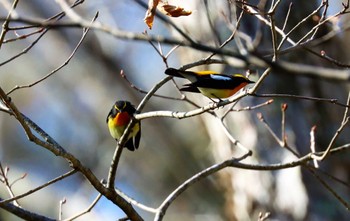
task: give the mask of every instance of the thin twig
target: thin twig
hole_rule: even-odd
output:
[[[9,24],[12,11],[14,11],[19,1],[20,0],[14,0],[14,1],[5,21],[4,22],[2,26],[2,30],[0,34],[0,49],[2,45],[6,34],[7,33]]]
[[[348,123],[350,119],[350,117],[347,117],[341,124],[340,126],[335,133],[330,142],[325,152],[320,156],[314,154],[313,153],[312,158],[317,160],[319,161],[323,161],[326,158],[335,142],[338,137]]]
[[[271,171],[292,168],[299,166],[305,165],[308,161],[312,160],[311,153],[292,161],[285,163],[267,164],[269,165],[257,164],[251,164],[241,163],[241,161],[249,156],[248,154],[244,155],[239,158],[232,158],[213,165],[207,168],[196,174],[184,182],[178,187],[170,194],[168,196],[159,207],[156,215],[154,221],[161,221],[165,215],[166,211],[173,201],[182,193],[190,187],[195,183],[212,174],[218,171],[228,167],[243,169],[261,171]],[[333,148],[330,153],[334,154],[337,153],[341,153],[349,149],[350,145],[346,145],[335,148]],[[325,152],[318,152],[315,154],[321,154]]]
[[[102,196],[102,194],[98,194],[98,195],[92,203],[83,211],[82,212],[71,217],[66,219],[63,220],[65,221],[70,221],[78,218],[90,212],[96,205],[101,198]]]
[[[321,4],[325,5],[324,6],[324,9],[322,13],[320,20],[319,18],[319,23],[323,21],[326,18],[329,6],[329,4],[328,0],[322,0]],[[310,39],[311,40],[313,40],[315,37],[319,29],[318,27],[317,30],[316,28]]]
[[[208,2],[209,1],[203,1],[205,8],[205,14],[206,19],[208,22],[208,26],[210,30],[208,32],[212,33],[214,43],[217,47],[222,42],[220,33],[219,32],[215,27],[216,27],[213,23],[212,19],[210,17],[210,13],[211,15],[212,8],[209,7]],[[204,20],[204,18],[200,18],[203,20]],[[215,37],[215,41],[214,39]]]
[[[225,111],[221,117],[221,119],[227,118],[226,117],[233,109],[238,103],[238,102],[239,101],[235,102],[231,104],[230,104],[229,108]]]
[[[282,48],[280,47],[282,47],[284,43],[295,30],[309,19],[316,14],[324,7],[323,3],[321,3],[321,5],[315,10],[311,13],[309,14],[297,24],[286,34],[283,37],[280,43],[277,48],[280,49]],[[292,44],[293,46],[298,45],[298,43],[294,43],[296,44]],[[284,29],[285,28],[281,29],[284,30]]]
[[[64,198],[63,199],[59,201],[59,220],[62,220],[63,212],[63,205],[66,204],[67,200],[68,199]]]
[[[259,104],[252,106],[247,106],[242,108],[236,109],[230,109],[230,111],[237,112],[245,111],[249,111],[257,109],[271,104],[275,101],[272,99],[271,99],[267,101],[260,104]]]
[[[339,183],[348,188],[350,188],[350,183],[348,183],[348,182],[338,178],[334,176],[334,175],[327,172],[319,168],[317,168],[317,171],[322,173],[322,174],[330,179],[334,180],[334,181]],[[346,145],[341,145],[344,146],[350,146],[350,144],[344,144]]]
[[[39,43],[39,41],[49,30],[50,29],[45,29],[45,31],[40,34],[29,46],[24,49],[19,53],[4,61],[0,63],[0,66],[2,66],[10,62],[23,55],[24,54],[26,54],[38,41]]]
[[[236,26],[235,27],[232,31],[231,35],[219,46],[219,48],[223,48],[224,47],[233,40],[235,36],[237,31],[239,28],[241,19],[242,19],[244,13],[242,12],[244,11],[242,11],[239,16],[237,20]],[[212,58],[216,53],[212,53],[212,54],[208,56],[208,57],[204,59],[207,60],[208,60]]]
[[[10,187],[11,187],[19,181],[25,178],[27,175],[25,172],[24,174],[11,182]]]
[[[343,123],[346,119],[348,115],[350,107],[350,90],[348,94],[347,103],[346,102],[347,106],[345,110],[343,116],[343,120],[342,121]]]
[[[174,200],[186,190],[190,187],[194,185],[193,184],[198,182],[212,174],[226,167],[230,166],[231,162],[238,162],[242,160],[243,160],[249,156],[249,154],[246,154],[239,158],[233,158],[224,162],[216,164],[205,169],[196,174],[184,182],[179,186],[170,194],[168,196],[159,207],[155,217],[153,221],[161,221],[163,218],[168,208]]]
[[[268,77],[272,70],[271,68],[267,68],[260,77],[257,81],[253,87],[248,90],[248,94],[255,94],[255,93],[262,84],[263,81]]]
[[[289,5],[285,20],[284,21],[283,28],[282,26],[282,31],[284,31],[288,22],[291,11],[292,9],[293,3],[292,1]]]
[[[316,125],[315,125],[311,128],[310,133],[310,149],[312,154],[314,154],[316,151],[316,141],[315,137]],[[315,168],[319,168],[318,162],[315,158],[313,161],[314,165]]]
[[[221,125],[223,129],[225,134],[233,144],[245,152],[245,155],[251,156],[253,154],[252,150],[251,150],[243,145],[237,140],[232,136],[227,127],[224,123],[223,119],[221,119],[218,117],[215,118],[220,121],[220,125]]]
[[[139,202],[127,195],[119,189],[117,188],[116,187],[115,191],[130,203],[135,206],[145,211],[152,213],[157,213],[158,211],[159,210],[145,205]]]
[[[66,178],[76,173],[78,171],[74,169],[66,173],[46,183],[28,191],[28,192],[21,194],[11,198],[0,201],[0,205],[3,204],[8,203],[15,200],[25,197],[42,189],[48,186]]]
[[[49,31],[51,27],[47,27],[29,46],[24,49],[19,53],[8,59],[0,63],[0,66],[4,65],[27,53],[45,34]],[[65,14],[62,12],[53,16],[45,21],[38,23],[44,24],[42,23],[48,22],[53,23],[53,24],[60,20],[60,19],[64,17]],[[85,0],[77,0],[71,7],[73,8],[82,3]],[[40,30],[42,31],[44,26],[41,25],[37,23],[38,24],[34,27],[41,27]],[[18,20],[22,20],[20,19],[13,19],[14,21]],[[50,21],[54,19],[57,19],[53,21]],[[34,26],[29,26],[32,27]]]
[[[324,102],[333,104],[338,105],[344,107],[350,107],[350,105],[349,104],[345,104],[340,102],[336,99],[321,98],[305,96],[300,95],[286,94],[263,94],[249,93],[250,96],[258,97],[262,97],[277,98],[275,97],[282,98],[291,98],[296,99],[309,100],[319,102]]]
[[[32,87],[41,82],[52,76],[52,75],[56,73],[60,70],[65,66],[69,64],[70,61],[73,57],[84,40],[86,36],[90,29],[91,28],[87,28],[83,30],[83,34],[81,38],[76,46],[70,55],[64,62],[63,64],[62,64],[58,67],[42,78],[28,85],[16,86],[7,93],[7,95],[8,95],[15,91],[19,89],[28,88]],[[98,16],[98,12],[97,12],[92,20],[93,23],[97,18]]]
[[[280,146],[288,150],[296,156],[298,157],[299,155],[296,151],[289,146],[286,141],[284,141],[278,137],[276,133],[274,132],[268,123],[263,116],[262,113],[258,113],[257,116],[258,118],[263,124],[279,145]]]
[[[305,40],[308,36],[312,35],[312,34],[314,31],[319,29],[319,27],[325,24],[335,18],[339,16],[340,15],[345,14],[347,9],[345,11],[345,9],[331,16],[329,16],[325,19],[321,21],[316,25],[311,28],[308,33],[307,33],[297,42],[295,43],[298,45]]]
[[[272,99],[269,100],[263,103],[255,105],[256,106],[247,106],[242,108],[236,109],[234,109],[234,107],[237,103],[237,102],[232,104],[232,106],[223,114],[222,119],[226,117],[230,112],[234,112],[249,111],[257,109],[270,104],[273,103],[274,100]]]
[[[349,92],[346,106],[347,106],[344,112],[343,119],[340,126],[337,130],[333,137],[332,138],[326,150],[323,155],[320,156],[312,155],[314,159],[315,159],[318,161],[322,161],[325,159],[340,133],[341,133],[350,120],[350,118],[348,115],[349,108],[350,102],[350,92]]]
[[[277,37],[277,36],[275,20],[274,16],[277,8],[281,1],[279,0],[277,0],[275,4],[273,3],[272,2],[271,8],[268,13],[268,15],[270,22],[270,27],[272,39],[272,43],[273,53],[274,55],[272,59],[273,62],[277,61],[278,57]]]
[[[329,185],[322,179],[321,178],[315,171],[315,169],[309,169],[309,170],[313,175],[327,190],[342,204],[348,211],[350,210],[350,206],[345,200],[344,198],[334,191],[333,187]]]
[[[0,161],[0,176],[1,174],[3,178],[3,182],[5,185],[7,190],[10,195],[11,198],[14,198],[15,196],[15,194],[14,194],[9,181],[7,176],[7,172],[9,169],[10,168],[6,168],[4,169]],[[13,202],[15,206],[20,207],[20,205],[17,200],[13,200],[15,201]]]
[[[130,87],[134,89],[140,93],[145,94],[149,93],[147,92],[149,91],[146,91],[134,85],[127,77],[123,70],[121,70],[120,73],[121,77],[126,80]],[[154,97],[156,97],[172,100],[176,100],[183,101],[184,99],[184,97],[179,98],[167,96],[164,95],[154,94]]]
[[[175,45],[175,47],[174,45],[164,57],[165,57],[166,60],[178,47],[179,49],[180,45]]]
[[[288,107],[289,106],[285,103],[281,105],[281,114],[282,112],[281,117],[282,115],[281,124],[281,137],[282,145],[283,147],[287,145],[286,132],[285,133],[286,123],[286,111]]]
[[[282,142],[277,135],[272,129],[269,125],[267,121],[265,119],[262,113],[258,113],[257,116],[257,117],[265,126],[275,140],[280,146],[283,146],[283,143]]]
[[[10,203],[6,203],[4,204],[0,204],[0,207],[5,210],[20,218],[24,220],[41,221],[57,221],[57,219],[50,218],[42,215],[40,215],[31,211],[29,211],[14,205],[15,204]],[[3,198],[0,198],[0,202],[2,199]]]

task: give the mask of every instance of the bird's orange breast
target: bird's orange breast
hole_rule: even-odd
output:
[[[113,120],[114,127],[115,126],[125,126],[129,123],[131,118],[129,114],[126,112],[120,112],[122,113],[118,113]]]

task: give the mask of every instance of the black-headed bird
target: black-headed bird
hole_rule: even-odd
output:
[[[216,98],[221,100],[221,98],[227,98],[233,95],[246,85],[251,83],[255,83],[244,76],[240,74],[230,75],[222,74],[212,71],[200,71],[196,72],[179,70],[174,68],[169,68],[165,70],[165,74],[176,77],[184,78],[188,79],[191,83],[183,85],[186,87],[181,88],[180,91],[192,92],[197,93],[201,93],[206,96],[210,98]]]
[[[118,141],[121,137],[123,135],[124,131],[131,120],[136,111],[135,107],[128,101],[119,100],[121,101],[116,101],[109,113],[106,120],[111,136]],[[133,127],[130,132],[126,142],[125,147],[131,151],[138,149],[140,141],[141,133],[141,123],[137,122]]]

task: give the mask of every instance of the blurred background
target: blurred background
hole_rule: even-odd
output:
[[[68,151],[73,154],[94,172],[99,179],[107,178],[109,167],[116,144],[109,134],[106,124],[107,114],[116,100],[128,100],[137,106],[145,95],[135,90],[120,74],[121,69],[134,85],[147,91],[163,78],[166,66],[162,59],[148,42],[118,39],[100,31],[91,30],[70,62],[58,72],[46,80],[32,87],[15,91],[10,96],[21,112],[34,121]],[[252,171],[229,168],[215,174],[191,187],[171,205],[164,220],[258,220],[258,213],[271,212],[271,220],[345,220],[350,216],[345,208],[306,170],[299,168],[270,172]],[[115,185],[124,192],[141,203],[156,208],[177,187],[190,177],[213,164],[243,153],[234,148],[223,131],[217,119],[208,114],[181,120],[162,118],[153,118],[142,121],[142,135],[140,147],[135,153],[124,150]],[[330,104],[279,98],[272,104],[256,110],[230,113],[224,120],[233,136],[254,152],[254,156],[243,162],[261,164],[287,162],[295,159],[290,153],[280,147],[255,116],[260,111],[277,134],[281,133],[281,103],[288,103],[286,130],[288,143],[302,155],[309,153],[310,140],[309,133],[312,126],[317,125],[317,148],[324,149],[339,126],[343,116],[344,108]],[[3,166],[9,166],[9,180],[14,180],[25,173],[26,177],[12,186],[15,194],[23,193],[70,170],[68,163],[28,141],[23,130],[15,119],[4,112],[0,112],[0,160]],[[0,85],[6,93],[17,85],[27,85],[40,79],[62,64],[67,59],[82,36],[82,28],[60,28],[49,30],[29,52],[10,62],[0,66]],[[193,11],[192,16],[170,19],[192,38],[212,46],[220,45],[231,33],[237,21],[227,19],[241,11],[227,1],[171,1]],[[76,174],[18,201],[25,209],[54,218],[58,218],[60,199],[68,200],[63,206],[63,218],[67,218],[87,208],[98,194],[81,175]],[[98,21],[126,31],[140,33],[148,29],[143,21],[146,9],[135,1],[86,1],[74,10],[89,21],[99,11]],[[349,87],[346,82],[333,82],[273,72],[261,86],[257,93],[278,93],[333,98],[345,103]],[[260,39],[256,51],[267,57],[272,52],[270,30],[251,15],[244,14],[240,28],[241,34],[253,40]],[[47,18],[62,11],[54,1],[31,0],[19,2],[15,13],[24,18]],[[325,50],[329,56],[346,63],[349,59],[348,55],[347,32],[343,32],[313,49],[315,51]],[[78,220],[114,220],[123,217],[123,212],[103,197],[92,211]],[[349,153],[332,156],[320,165],[322,169],[349,183]],[[318,7],[320,1],[294,1],[286,29],[289,30]],[[158,110],[188,111],[196,108],[186,102],[153,97],[142,112]],[[168,59],[169,66],[176,67],[197,61],[209,55],[189,48],[179,48]],[[302,50],[298,49],[282,55],[280,59],[312,65],[338,67]],[[24,39],[3,44],[0,53],[0,64],[30,45],[39,35],[35,35]],[[152,30],[148,30],[149,35],[181,38],[169,25],[156,18]],[[290,36],[297,40],[310,30],[317,22],[317,13],[314,19],[309,19]],[[322,27],[315,37],[320,37],[329,31],[347,25],[345,16]],[[276,25],[282,27],[291,1],[283,1],[278,7]],[[236,105],[236,109],[266,102],[269,98],[246,97]],[[322,175],[339,194],[349,200],[349,188]],[[169,81],[157,94],[180,98],[181,95]],[[231,73],[247,71],[219,65],[198,67]],[[211,101],[198,94],[188,94],[188,98],[202,107]],[[0,4],[0,17],[5,18],[8,12],[6,7],[13,2],[2,0]],[[341,1],[335,1],[330,4],[328,14],[341,10]],[[0,220],[18,220],[18,218],[0,209]],[[337,146],[349,142],[348,129],[338,139]],[[137,209],[146,220],[153,220],[153,214]],[[0,186],[0,198],[9,198],[5,186]],[[252,80],[257,80],[264,70],[253,70]],[[227,45],[227,49],[238,50],[236,40]],[[161,45],[165,54],[172,48],[168,45]],[[18,30],[17,35],[27,34],[32,30]],[[10,39],[16,37],[12,31],[4,39]],[[266,2],[265,11],[269,9],[270,1]],[[219,116],[227,109],[217,110]],[[17,22],[9,26],[19,26]],[[61,21],[70,21],[66,17]]]

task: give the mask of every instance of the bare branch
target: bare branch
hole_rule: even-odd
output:
[[[2,176],[3,180],[2,180],[5,185],[8,192],[12,198],[15,197],[15,194],[14,194],[9,181],[7,175],[7,171],[8,173],[9,168],[6,167],[5,170],[3,167],[0,161],[0,175]],[[16,199],[14,202],[14,204],[16,207],[20,207],[20,205]]]
[[[309,170],[313,175],[322,185],[323,186],[340,202],[347,210],[350,210],[350,205],[338,194],[334,191],[333,187],[329,185],[323,180],[321,178],[313,169],[309,168]],[[313,155],[311,152],[311,156],[313,159]]]
[[[196,174],[184,182],[170,194],[168,196],[159,207],[155,217],[154,221],[161,221],[166,212],[166,211],[173,201],[182,193],[197,182],[198,182],[212,174],[226,167],[230,166],[231,163],[235,164],[249,156],[249,154],[246,154],[239,158],[234,158],[212,166],[207,168]]]
[[[165,215],[166,211],[171,204],[179,195],[197,182],[212,174],[225,168],[230,167],[244,169],[262,171],[268,171],[286,169],[295,167],[303,165],[308,161],[312,160],[312,154],[310,153],[293,161],[285,163],[270,164],[266,165],[260,164],[247,164],[239,162],[250,156],[248,154],[244,155],[239,158],[233,158],[229,159],[217,164],[215,164],[207,168],[196,174],[184,182],[170,194],[168,196],[159,207],[154,221],[161,221]],[[350,145],[345,145],[340,147],[334,148],[331,151],[332,154],[346,151],[344,150],[349,149]],[[316,154],[325,153],[323,152],[319,152]]]
[[[121,77],[126,80],[130,87],[143,94],[147,94],[149,92],[147,91],[146,91],[134,85],[127,77],[123,70],[121,70],[120,73]],[[162,95],[158,94],[154,94],[154,97],[156,97],[172,100],[177,100],[181,101],[184,100],[184,97],[178,98],[167,96]]]
[[[115,191],[130,203],[143,210],[151,213],[155,213],[159,211],[158,210],[154,208],[147,206],[139,202],[127,195],[123,192],[120,189],[116,188]]]
[[[96,205],[101,198],[102,196],[102,194],[98,194],[98,195],[95,199],[89,206],[87,209],[80,213],[70,218],[65,219],[64,221],[69,221],[74,220],[90,212]]]
[[[316,127],[315,125],[311,128],[310,133],[310,145],[311,153],[313,153],[313,155],[316,151],[316,143],[315,139],[316,141],[315,136]],[[314,165],[315,168],[319,168],[318,162],[315,158],[313,161]]]
[[[297,24],[284,36],[283,37],[283,38],[278,46],[278,50],[279,49],[283,46],[284,43],[294,31],[313,16],[319,13],[319,12],[324,6],[323,2],[322,4],[321,2],[320,6],[311,13],[309,14]],[[297,43],[295,43],[294,46],[299,44]]]
[[[64,198],[63,199],[59,201],[59,220],[62,220],[63,212],[63,205],[66,204],[67,200],[68,199]]]
[[[3,203],[5,204],[0,204],[0,207],[5,210],[9,212],[22,219],[30,221],[56,221],[56,219],[51,218],[37,214],[19,207],[11,203]],[[0,198],[0,201],[4,200]]]
[[[336,99],[321,98],[305,96],[288,94],[259,94],[251,93],[250,96],[261,97],[278,98],[276,97],[283,98],[287,98],[298,99],[314,101],[319,102],[324,102],[334,104],[343,107],[350,107],[349,104],[345,104],[340,102]]]
[[[81,38],[71,54],[70,55],[65,61],[65,62],[58,67],[42,78],[32,83],[27,85],[17,86],[10,90],[7,94],[8,95],[15,91],[19,89],[25,88],[29,88],[45,80],[53,75],[63,68],[64,66],[68,65],[70,61],[73,57],[77,51],[79,47],[82,43],[90,29],[89,28],[85,28],[87,29],[84,29],[83,34]],[[98,14],[97,12],[95,16],[92,21],[92,22],[96,20],[98,16]]]
[[[1,205],[2,204],[8,203],[10,202],[27,196],[44,188],[61,180],[65,179],[65,178],[70,176],[76,173],[78,171],[73,169],[73,170],[70,171],[50,181],[27,192],[16,196],[11,198],[0,201],[0,207]]]
[[[2,45],[6,34],[7,33],[9,24],[12,11],[15,10],[16,7],[19,1],[18,0],[14,0],[14,1],[10,10],[5,21],[2,26],[2,30],[0,34],[0,49]]]
[[[332,138],[325,152],[320,156],[319,156],[315,154],[312,155],[312,158],[317,160],[319,161],[323,161],[329,153],[336,140],[345,127],[348,123],[350,119],[350,117],[346,117],[344,121],[341,124]]]
[[[288,106],[285,102],[283,105],[282,103],[281,110],[282,115],[281,124],[281,137],[282,145],[283,147],[287,145],[286,135],[285,131],[286,123],[286,111],[288,107]]]
[[[37,23],[42,23],[43,21],[40,20],[40,21],[33,22],[38,25],[34,26],[21,27],[21,29],[25,28],[42,27],[37,31],[32,33],[38,33],[42,32],[29,46],[22,50],[23,51],[19,53],[8,59],[7,60],[0,63],[0,66],[4,65],[14,60],[22,55],[26,54],[37,42],[49,31],[50,27],[48,27],[45,29],[43,28],[45,27]],[[63,13],[59,13],[46,20],[43,22],[50,22],[54,23],[64,17],[65,14]],[[85,0],[78,0],[70,7],[75,7],[83,2]],[[13,21],[21,21],[20,17],[15,19],[10,19]],[[30,33],[29,35],[18,37],[21,38],[21,39],[30,35],[31,35]],[[16,30],[16,28],[9,28],[9,30]],[[9,42],[12,40],[4,40],[4,44],[5,42]]]
[[[258,113],[257,116],[258,118],[263,124],[279,145],[280,146],[286,149],[292,153],[293,153],[294,156],[299,156],[299,155],[296,150],[295,150],[289,146],[284,138],[282,138],[280,139],[277,135],[272,129],[261,113]],[[282,134],[284,133],[283,131]],[[283,128],[282,130],[284,130]],[[283,123],[283,120],[282,121]],[[281,124],[282,126],[282,123]]]
[[[250,156],[252,156],[253,153],[252,150],[251,150],[243,145],[237,140],[232,136],[227,127],[224,123],[223,119],[221,119],[217,117],[217,118],[220,122],[220,124],[222,127],[224,131],[224,132],[231,142],[236,146],[245,152],[245,155]]]
[[[275,101],[272,99],[269,100],[260,104],[258,104],[254,106],[247,106],[242,108],[236,109],[232,108],[227,111],[232,112],[237,112],[248,111],[255,110],[262,107],[272,104]]]

